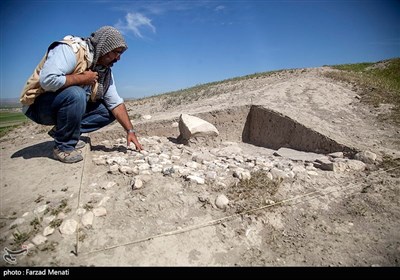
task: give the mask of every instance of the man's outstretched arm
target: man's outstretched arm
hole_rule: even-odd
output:
[[[127,132],[127,146],[130,146],[131,141],[135,144],[136,150],[140,151],[144,149],[142,146],[139,142],[134,131],[133,130],[133,126],[129,118],[129,116],[127,112],[126,107],[124,103],[121,103],[113,109],[112,108],[112,112],[116,119]]]

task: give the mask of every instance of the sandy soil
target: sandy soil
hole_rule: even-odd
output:
[[[273,165],[288,168],[309,166],[309,170],[284,179],[275,192],[264,189],[244,191],[243,197],[232,191],[238,179],[226,175],[223,185],[208,180],[205,184],[191,183],[178,174],[168,175],[162,172],[140,173],[143,186],[139,189],[131,189],[135,173],[112,170],[111,164],[100,161],[114,157],[140,159],[138,153],[126,147],[122,140],[124,133],[118,123],[86,136],[92,140],[83,150],[85,160],[77,164],[67,165],[52,159],[52,139],[45,133],[51,128],[30,124],[12,132],[1,139],[1,163],[0,248],[20,249],[22,244],[28,245],[27,254],[16,255],[14,264],[1,259],[1,266],[287,266],[400,266],[400,170],[379,165],[384,155],[400,158],[400,129],[377,121],[377,116],[386,112],[387,107],[371,108],[361,103],[356,86],[327,79],[321,74],[332,70],[324,67],[280,72],[268,77],[223,83],[207,90],[220,93],[188,104],[172,104],[165,97],[127,102],[130,114],[150,115],[151,119],[138,118],[133,121],[139,129],[139,138],[149,153],[173,153],[179,149],[183,151],[173,164],[185,164],[197,151],[208,157],[213,149],[222,149],[228,145],[238,147],[241,154],[235,154],[249,160],[261,156]],[[173,141],[177,136],[178,130],[174,123],[181,113],[200,114],[212,111],[227,112],[233,108],[250,105],[260,105],[279,112],[340,143],[363,151],[368,150],[378,155],[378,160],[362,171],[326,171],[314,169],[305,163],[274,156],[275,151],[241,142],[234,132],[238,126],[236,114],[220,114],[226,132],[219,141],[194,143],[189,147],[182,147]],[[99,208],[107,210],[105,215],[94,216],[92,225],[86,226],[80,221],[85,212],[93,212]],[[59,229],[60,222],[77,221],[76,231],[70,234],[62,234]],[[219,209],[214,200],[222,193],[230,200],[226,209]],[[42,235],[49,222],[56,230],[47,236],[44,243],[33,238]],[[138,161],[128,166],[139,166]],[[56,218],[50,223],[52,214]]]

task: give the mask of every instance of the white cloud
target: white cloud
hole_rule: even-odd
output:
[[[217,12],[224,10],[225,8],[225,6],[221,5],[218,6],[213,10]]]
[[[140,13],[130,12],[126,14],[125,18],[125,22],[120,21],[116,24],[116,28],[117,28],[123,32],[133,32],[135,36],[140,37],[138,38],[143,38],[143,36],[141,30],[146,27],[150,28],[153,33],[157,32],[156,31],[156,28],[152,25],[151,20],[142,14]]]

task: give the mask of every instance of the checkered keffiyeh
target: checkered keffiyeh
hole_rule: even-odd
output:
[[[96,65],[98,60],[100,57],[117,48],[121,48],[122,47],[125,51],[128,47],[122,35],[116,28],[109,26],[104,26],[99,29],[91,34],[86,40],[89,46],[90,50],[94,53],[92,66],[92,70],[98,72],[98,88],[96,94],[96,99],[101,99],[107,90],[110,84],[111,76],[111,69]]]

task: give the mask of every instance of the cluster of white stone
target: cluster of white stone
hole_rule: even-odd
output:
[[[149,175],[155,173],[182,178],[200,184],[212,183],[224,186],[236,179],[250,179],[252,171],[265,170],[271,179],[280,178],[293,178],[297,176],[317,175],[317,169],[338,172],[349,170],[361,171],[365,169],[366,164],[360,160],[343,158],[343,153],[333,153],[327,156],[318,154],[297,151],[283,148],[270,155],[245,155],[237,142],[223,142],[219,145],[210,147],[197,145],[193,147],[175,143],[164,137],[153,136],[140,139],[146,150],[139,152],[129,149],[125,152],[103,152],[93,157],[93,162],[97,165],[103,165],[108,166],[109,172],[115,174],[121,174],[138,178],[142,175]],[[101,143],[109,150],[125,144],[126,140],[122,138],[113,143],[108,140]],[[361,159],[370,163],[371,157]]]

